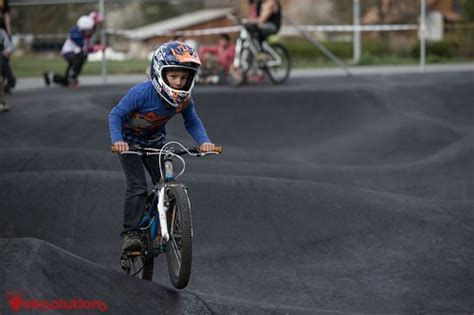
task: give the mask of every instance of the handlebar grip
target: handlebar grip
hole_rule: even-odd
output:
[[[117,149],[113,144],[111,147],[111,152],[114,153],[119,153],[119,149],[118,151]]]
[[[214,151],[218,153],[222,153],[223,151],[223,147],[221,146],[215,146],[215,147]]]

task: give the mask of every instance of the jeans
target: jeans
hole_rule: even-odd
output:
[[[15,87],[16,83],[16,79],[15,75],[14,75],[9,62],[9,58],[7,57],[3,57],[2,64],[2,72],[4,79],[10,88],[11,88]]]
[[[56,74],[54,75],[53,80],[56,83],[66,86],[70,84],[78,84],[78,77],[81,71],[83,66],[87,60],[87,55],[81,52],[76,54],[72,53],[68,53],[63,56],[68,63],[68,65],[64,76]]]
[[[123,228],[123,233],[130,231],[139,229],[139,225],[144,214],[146,201],[148,190],[146,181],[145,168],[150,175],[154,186],[158,183],[160,178],[159,159],[159,155],[149,156],[143,156],[128,154],[118,155],[125,175],[127,184],[127,188],[125,196]]]
[[[0,54],[0,91],[0,106],[2,106],[5,104],[4,95],[4,91],[3,87],[4,83],[3,68],[3,59],[4,59],[3,55]]]

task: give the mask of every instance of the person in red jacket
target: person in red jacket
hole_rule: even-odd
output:
[[[233,62],[235,50],[235,45],[231,43],[229,35],[225,34],[221,34],[218,41],[217,45],[209,45],[203,46],[199,49],[199,53],[202,63],[206,66],[204,66],[209,72],[204,74],[207,78],[203,79],[209,83],[214,83],[225,81],[225,80],[229,73],[230,68]],[[217,69],[213,69],[211,70],[213,62],[217,64]],[[217,82],[216,81],[217,76]]]

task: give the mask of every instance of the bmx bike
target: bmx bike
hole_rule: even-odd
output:
[[[178,142],[173,141],[165,144],[162,149],[146,148],[132,145],[129,151],[120,152],[120,154],[134,154],[144,156],[159,155],[161,179],[153,188],[148,196],[145,207],[145,213],[140,223],[142,250],[123,252],[120,258],[121,267],[128,275],[151,281],[153,276],[154,258],[166,252],[169,277],[173,286],[178,289],[185,288],[190,279],[192,258],[192,240],[193,234],[191,205],[185,185],[176,180],[184,173],[186,164],[182,155],[188,154],[194,157],[201,157],[211,154],[218,154],[222,152],[222,147],[216,147],[215,151],[209,152],[201,152],[196,148],[187,148]],[[181,161],[182,169],[175,175],[174,159]],[[177,145],[181,149],[175,149],[172,145]]]
[[[272,83],[279,84],[286,82],[290,75],[291,67],[291,61],[289,53],[285,46],[279,43],[270,43],[265,38],[260,45],[257,38],[253,33],[255,33],[255,25],[251,24],[247,24],[240,22],[241,29],[235,45],[235,52],[232,67],[232,76],[234,85],[239,85],[247,82],[249,73],[253,69],[260,69],[269,77]],[[262,56],[265,58],[257,58],[257,56]]]

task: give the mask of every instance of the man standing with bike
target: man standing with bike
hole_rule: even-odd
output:
[[[182,114],[186,129],[196,142],[202,152],[214,151],[215,147],[209,138],[201,121],[196,112],[195,105],[191,95],[197,71],[201,65],[197,52],[192,48],[184,43],[177,41],[173,41],[161,45],[154,53],[150,68],[150,80],[141,83],[131,88],[128,92],[112,110],[109,115],[109,128],[114,149],[119,152],[128,151],[131,145],[136,145],[158,149],[164,146],[166,133],[166,123],[178,113]],[[123,229],[123,251],[140,250],[141,246],[139,225],[144,213],[145,204],[148,192],[144,168],[146,169],[155,185],[160,179],[159,156],[118,155],[127,181],[127,188],[125,199]]]

